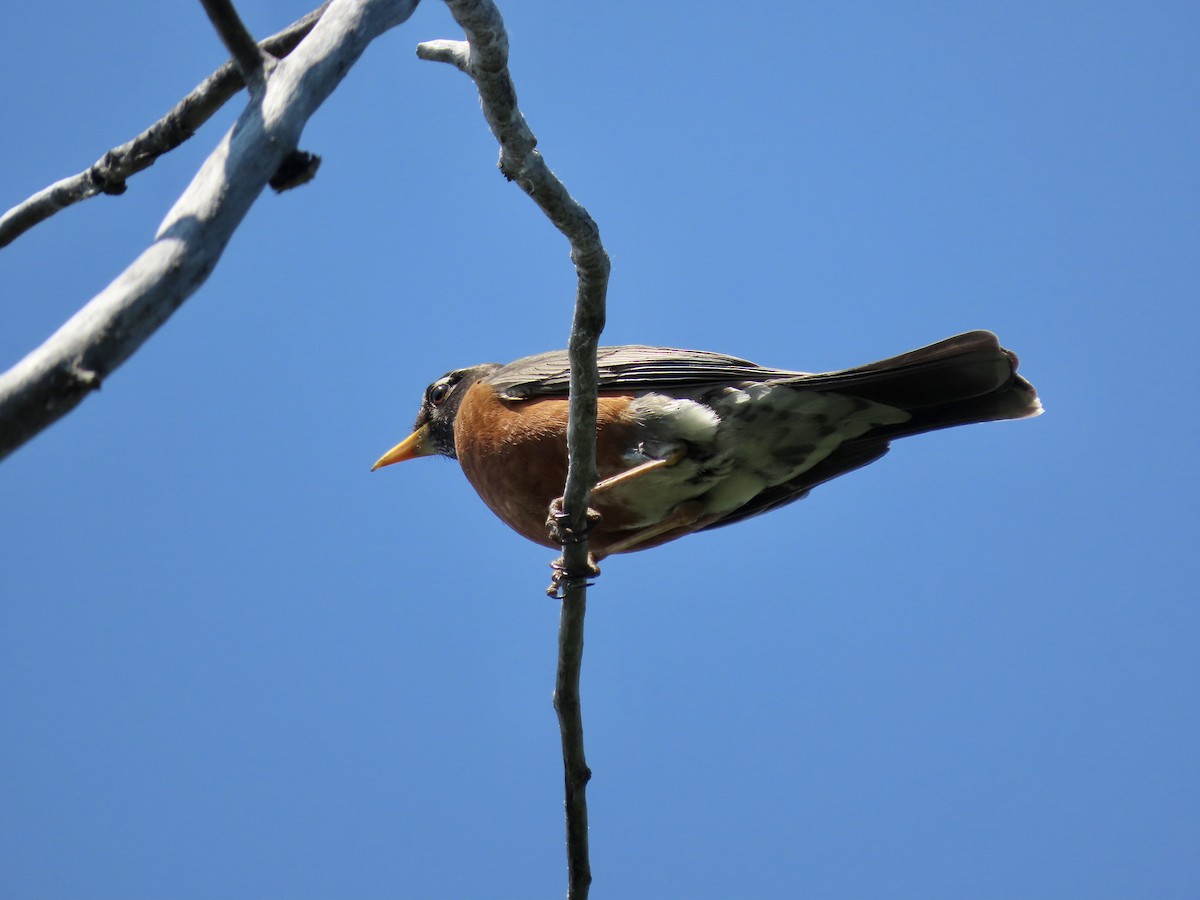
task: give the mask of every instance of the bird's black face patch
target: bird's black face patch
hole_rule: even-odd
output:
[[[438,454],[455,458],[454,435],[454,419],[466,387],[461,388],[466,370],[456,370],[446,374],[432,383],[426,388],[422,404],[413,429],[418,430],[425,426],[428,430],[429,438]]]
[[[437,454],[456,459],[454,424],[462,401],[471,386],[479,379],[486,376],[499,367],[495,364],[485,364],[451,371],[429,385],[426,389],[421,407],[415,423],[414,431],[426,427],[433,447]]]

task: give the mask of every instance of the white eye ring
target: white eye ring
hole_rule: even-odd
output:
[[[451,392],[453,386],[447,382],[439,382],[432,386],[429,391],[429,402],[434,406],[440,406],[447,399]]]

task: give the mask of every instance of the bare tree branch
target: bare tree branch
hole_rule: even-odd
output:
[[[304,124],[337,85],[371,40],[410,16],[418,0],[333,0],[306,40],[273,68],[260,101],[250,103],[167,215],[151,245],[119,277],[80,310],[40,347],[0,377],[0,459],[69,411],[136,350],[209,276],[237,225],[288,154],[294,151]]]
[[[559,723],[564,769],[564,797],[568,875],[568,900],[586,900],[592,880],[590,861],[588,819],[586,788],[592,773],[585,760],[580,688],[587,592],[587,583],[583,579],[567,582],[563,590],[558,641],[558,661],[553,702]]]
[[[231,0],[199,0],[221,39],[230,53],[252,95],[258,94],[265,86],[265,71],[269,57],[259,47],[242,21]]]
[[[438,40],[418,45],[417,54],[424,59],[450,63],[470,76],[478,87],[484,116],[501,146],[499,167],[506,177],[517,182],[570,241],[578,279],[574,318],[568,346],[571,363],[568,441],[569,467],[563,502],[564,531],[580,538],[563,545],[563,595],[559,637],[559,661],[554,699],[563,747],[568,865],[568,898],[586,899],[591,881],[587,826],[586,786],[591,774],[585,761],[579,691],[589,562],[586,535],[589,498],[597,478],[595,450],[597,391],[596,349],[604,323],[609,260],[603,248],[596,223],[550,170],[536,149],[536,139],[517,106],[515,89],[507,67],[508,41],[502,18],[490,0],[445,0],[468,42]]]
[[[132,140],[107,152],[100,160],[83,172],[63,179],[38,192],[0,217],[0,247],[6,246],[23,233],[66,207],[99,194],[122,194],[128,178],[152,165],[158,157],[181,145],[222,106],[245,85],[237,65],[231,61],[224,65],[201,83],[160,120]],[[328,2],[258,45],[275,57],[285,57],[310,32],[327,7]]]

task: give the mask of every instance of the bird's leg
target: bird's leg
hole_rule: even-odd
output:
[[[686,456],[686,450],[682,447],[678,447],[665,457],[652,459],[598,482],[592,489],[592,497],[599,495],[625,484],[647,473],[663,467],[675,465]],[[551,541],[560,544],[581,540],[583,535],[576,535],[566,522],[567,517],[563,509],[563,497],[551,501],[546,526]],[[584,536],[597,525],[601,517],[597,511],[589,508],[586,515]]]
[[[687,455],[685,447],[678,447],[664,457],[652,459],[598,482],[592,491],[593,495],[604,493],[659,468],[672,466],[683,460]]]
[[[546,526],[551,541],[560,544],[582,540],[600,522],[601,514],[591,507],[587,511],[583,533],[579,534],[567,524],[567,517],[563,509],[563,497],[551,501]],[[625,484],[649,472],[679,463],[686,455],[686,448],[678,447],[664,457],[652,459],[598,482],[591,491],[593,497]],[[670,517],[663,525],[644,530],[618,543],[618,550],[606,549],[606,555],[635,545],[651,536],[668,531],[698,517],[698,513],[692,513],[691,519]],[[559,598],[561,590],[568,582],[563,561],[562,556],[550,564],[554,572],[551,583],[547,589],[547,596]],[[590,552],[588,558],[588,575],[583,579],[598,576],[601,572]]]

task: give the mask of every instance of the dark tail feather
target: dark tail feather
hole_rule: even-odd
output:
[[[1032,384],[1016,374],[1018,360],[1015,354],[1001,347],[996,336],[986,330],[966,333],[902,355],[852,369],[805,377],[805,386],[838,391],[904,409],[912,414],[910,422],[874,429],[870,436],[889,438],[907,436],[958,425],[1035,416],[1043,411]]]

